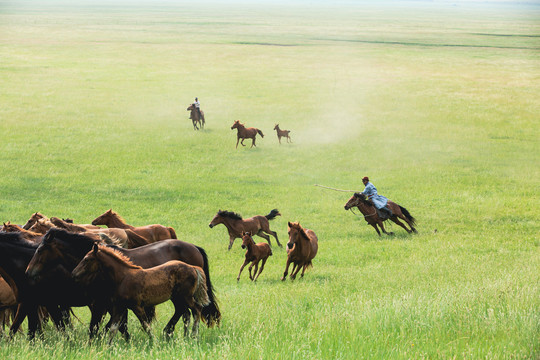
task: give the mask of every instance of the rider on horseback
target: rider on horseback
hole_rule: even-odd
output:
[[[370,182],[368,177],[366,176],[361,180],[365,186],[365,188],[362,194],[366,195],[371,201],[376,208],[379,213],[379,215],[383,215],[384,218],[391,217],[394,215],[390,209],[387,206],[388,199],[386,197],[377,194],[377,190],[374,185]]]
[[[202,117],[200,107],[200,102],[199,102],[197,97],[196,96],[195,101],[193,104],[197,110],[199,115],[199,119],[203,118]]]

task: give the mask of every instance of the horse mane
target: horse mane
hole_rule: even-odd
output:
[[[99,245],[99,251],[105,253],[109,256],[133,269],[144,269],[140,266],[136,265],[126,256],[119,251],[111,247],[103,245]]]
[[[115,211],[111,209],[108,211],[110,212],[110,216],[114,218],[120,222],[124,225],[128,225],[124,218]]]
[[[56,217],[52,217],[48,220],[54,225],[71,231],[76,231],[83,232],[87,230],[85,228],[72,223],[70,223],[62,219]]]
[[[5,242],[9,242],[9,243],[14,245],[33,249],[35,250],[38,246],[39,244],[33,242],[26,239],[22,236],[22,233],[14,232],[0,232],[0,242],[4,243]]]
[[[236,220],[243,220],[243,219],[241,215],[237,213],[224,210],[220,210],[219,212],[218,210],[218,215],[224,217]]]
[[[55,227],[48,230],[44,237],[44,241],[48,241],[54,238],[62,242],[70,244],[80,244],[84,242],[88,244],[89,243],[95,243],[94,239],[86,235],[70,232],[64,229]]]
[[[308,235],[306,234],[305,229],[298,223],[300,222],[292,222],[294,223],[290,223],[290,227],[296,229],[306,240],[310,241],[310,239]]]
[[[365,194],[359,193],[355,193],[354,196],[364,203],[367,206],[374,206],[373,203],[366,198]]]

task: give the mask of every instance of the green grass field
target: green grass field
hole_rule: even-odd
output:
[[[202,246],[209,254],[212,278],[224,314],[221,328],[201,328],[199,341],[183,340],[179,324],[175,338],[167,343],[160,334],[172,313],[172,304],[159,305],[152,344],[130,313],[131,344],[118,337],[113,345],[87,342],[88,309],[78,308],[73,330],[61,335],[48,323],[42,339],[29,343],[23,334],[0,338],[0,357],[14,359],[354,359],[363,358],[386,359],[540,359],[540,227],[539,220],[540,7],[532,3],[404,3],[347,2],[338,7],[325,2],[279,4],[215,3],[91,3],[0,1],[0,220],[23,224],[34,211],[87,223],[111,207],[133,225],[158,223],[174,227],[180,239]],[[273,244],[274,251],[257,283],[250,282],[245,268],[239,283],[235,280],[245,255],[238,239],[229,253],[226,227],[208,228],[208,224],[219,208],[239,212],[245,217],[267,213],[277,207],[283,215],[270,223],[284,244],[287,239],[287,221],[296,221],[318,233],[320,250],[305,278],[281,283],[287,253]],[[418,221],[419,234],[411,236],[396,225],[386,225],[396,236],[381,238],[360,218],[342,208],[351,194],[317,188],[315,184],[362,191],[361,177],[368,175],[383,195],[407,208]],[[265,132],[255,148],[235,148],[236,132],[229,127],[238,119]],[[186,108],[197,95],[208,120],[205,131],[194,132]],[[279,145],[273,126],[291,130],[292,144]]]

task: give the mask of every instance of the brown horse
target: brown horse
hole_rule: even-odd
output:
[[[278,239],[277,233],[269,229],[269,220],[273,220],[277,216],[281,215],[277,209],[273,209],[268,215],[264,216],[258,215],[244,220],[239,214],[232,212],[219,210],[210,223],[209,225],[210,229],[219,224],[223,224],[226,226],[229,233],[230,241],[228,250],[230,250],[236,238],[242,238],[242,234],[246,231],[263,238],[270,244],[270,237],[264,233],[270,234],[275,237],[278,246],[282,247]]]
[[[245,256],[245,260],[243,264],[240,269],[237,279],[239,282],[241,273],[246,265],[251,261],[251,264],[248,269],[249,269],[250,279],[255,282],[259,276],[262,272],[265,264],[269,256],[273,256],[270,246],[266,243],[255,243],[250,232],[244,232],[242,238],[242,248],[247,250]],[[257,274],[258,264],[262,260],[261,268]],[[252,273],[252,268],[255,267],[253,274]]]
[[[276,124],[274,128],[277,132],[277,136],[280,144],[281,144],[281,138],[284,137],[287,139],[287,143],[291,142],[292,144],[292,141],[289,136],[290,132],[289,130],[282,130],[279,128],[279,124]]]
[[[288,227],[289,241],[287,244],[287,259],[285,271],[281,280],[284,281],[286,278],[288,273],[288,269],[291,262],[294,264],[291,272],[290,279],[294,280],[301,267],[302,270],[301,276],[302,278],[307,267],[312,266],[312,259],[316,256],[318,249],[318,239],[315,233],[309,229],[305,229],[297,222],[288,222]]]
[[[197,127],[197,122],[202,130],[203,129],[205,124],[205,122],[204,111],[200,110],[200,115],[199,117],[199,112],[195,105],[191,104],[187,109],[187,111],[190,111],[190,119],[192,119],[194,130],[199,130],[199,127]]]
[[[192,335],[197,337],[202,307],[209,304],[204,272],[200,267],[189,265],[176,259],[148,269],[135,265],[124,255],[112,249],[95,244],[92,249],[83,259],[71,273],[77,282],[84,284],[90,278],[92,282],[97,274],[114,288],[113,300],[112,323],[109,343],[113,340],[115,334],[121,324],[123,314],[127,309],[131,309],[139,319],[144,330],[151,336],[150,329],[150,324],[143,307],[157,305],[170,299],[174,304],[175,312],[163,331],[167,335],[172,335],[174,328],[180,317],[184,315],[184,335],[187,335],[187,330],[189,323],[189,308],[194,319]]]
[[[9,327],[12,322],[14,318],[17,307],[17,303],[15,295],[12,289],[3,277],[0,276],[0,335],[5,331],[5,325]]]
[[[154,242],[167,239],[177,239],[175,231],[172,227],[167,227],[162,225],[156,224],[138,227],[135,227],[126,223],[124,219],[117,213],[111,209],[110,209],[92,221],[92,225],[105,225],[109,228],[129,229],[140,236],[146,239],[150,242]]]
[[[38,212],[37,212],[33,214],[32,215],[29,219],[22,227],[27,230],[28,230],[40,219],[50,220],[49,219],[49,218],[42,214]]]
[[[76,224],[57,217],[51,217],[50,220],[51,223],[58,227],[66,229],[66,230],[79,233],[80,232],[84,232],[90,230],[102,230],[102,228],[101,227],[90,224]]]
[[[237,139],[236,148],[237,148],[239,140],[242,139],[240,143],[243,147],[244,145],[244,140],[248,138],[252,139],[252,143],[251,147],[256,146],[255,143],[257,132],[262,137],[264,137],[262,131],[256,128],[247,128],[242,124],[241,124],[239,120],[236,120],[233,124],[231,128],[231,130],[235,129],[236,127],[237,131]]]
[[[349,210],[356,206],[364,216],[364,218],[368,224],[372,226],[377,232],[380,237],[381,234],[378,228],[379,226],[382,232],[388,235],[393,235],[393,232],[387,232],[382,223],[389,218],[381,218],[372,202],[368,200],[364,194],[360,193],[354,193],[354,195],[349,199],[345,205],[345,210]],[[415,223],[415,218],[411,216],[408,210],[401,206],[393,202],[388,200],[387,206],[393,214],[389,219],[406,230],[409,233],[417,233],[417,231],[414,227]],[[402,219],[412,228],[409,230],[398,218]]]
[[[8,221],[7,223],[3,223],[2,231],[6,232],[17,233],[21,233],[21,235],[24,239],[32,242],[37,243],[41,242],[43,235],[43,234],[38,233],[28,230],[26,230],[20,226],[15,224],[12,224]]]
[[[50,229],[54,227],[57,227],[47,218],[42,218],[44,219],[39,219],[30,227],[29,231],[35,232],[37,233],[44,234]]]

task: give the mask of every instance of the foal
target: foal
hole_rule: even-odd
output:
[[[245,260],[243,264],[240,269],[237,279],[239,282],[241,273],[246,265],[250,262],[253,262],[249,267],[250,279],[255,282],[259,276],[262,272],[265,264],[269,256],[273,255],[270,247],[267,243],[263,243],[263,242],[255,244],[250,232],[244,232],[242,238],[242,248],[247,248],[245,256]],[[258,265],[262,259],[261,267],[257,275]],[[255,265],[255,269],[252,276],[252,269]]]
[[[145,269],[132,263],[128,258],[112,249],[94,244],[92,249],[72,272],[74,279],[81,283],[92,283],[97,275],[105,285],[113,289],[112,299],[113,304],[109,343],[113,340],[115,334],[121,324],[123,315],[128,308],[133,311],[150,337],[150,322],[145,312],[144,307],[157,305],[170,299],[174,304],[175,312],[163,331],[167,335],[172,335],[175,326],[182,314],[184,318],[184,335],[187,335],[187,330],[189,323],[189,309],[194,319],[192,331],[192,336],[197,337],[202,307],[209,304],[205,275],[201,267],[189,265],[181,261],[173,260],[151,268]]]
[[[276,124],[274,128],[277,132],[278,139],[280,144],[281,144],[281,138],[284,137],[287,139],[287,143],[291,142],[292,144],[292,141],[289,136],[290,132],[289,130],[282,130],[279,128],[279,124]]]
[[[292,262],[293,266],[290,277],[293,281],[301,268],[302,268],[301,276],[303,277],[306,269],[312,265],[312,259],[316,256],[318,249],[318,239],[315,233],[309,229],[305,229],[297,222],[288,222],[289,241],[287,244],[287,259],[285,271],[281,280],[284,281],[287,276],[289,266]]]
[[[252,139],[252,143],[251,147],[256,146],[255,143],[255,139],[257,134],[258,134],[262,137],[264,137],[262,131],[256,128],[250,127],[251,128],[247,128],[238,120],[236,120],[232,126],[230,130],[237,129],[237,139],[236,148],[237,148],[239,140],[242,139],[240,143],[241,143],[242,146],[245,146],[243,142],[247,138],[248,138]]]

